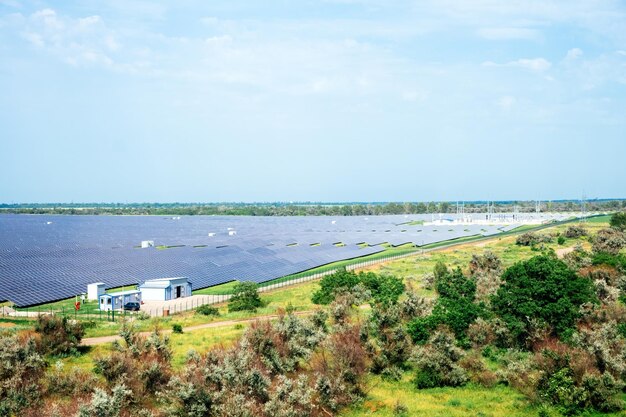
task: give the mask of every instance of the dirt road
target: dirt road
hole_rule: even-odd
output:
[[[209,328],[213,328],[226,327],[238,324],[243,324],[261,320],[273,320],[278,318],[279,314],[272,314],[270,315],[258,316],[253,318],[233,320],[216,321],[187,327],[182,330],[185,332],[191,332],[197,330]],[[121,340],[120,335],[113,335],[111,336],[106,336],[87,338],[82,339],[81,345],[86,346],[93,346],[112,342],[116,340]],[[304,316],[312,314],[314,311],[302,311],[293,313],[298,316]],[[141,332],[140,335],[145,336],[149,336],[152,332]],[[163,330],[160,332],[167,334],[173,331],[169,329],[167,330]]]

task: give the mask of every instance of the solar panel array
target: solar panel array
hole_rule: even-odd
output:
[[[99,216],[0,215],[0,300],[9,300],[20,306],[34,305],[66,298],[85,292],[88,283],[104,282],[108,288],[138,283],[148,279],[172,276],[189,276],[195,290],[234,280],[251,280],[259,283],[306,270],[340,260],[355,258],[383,251],[382,243],[397,245],[412,243],[418,246],[473,235],[493,235],[513,227],[508,225],[422,225],[417,222],[431,219],[430,215],[350,217],[263,217],[199,216],[166,217],[156,216]],[[169,249],[139,247],[143,240],[153,240],[156,246]]]

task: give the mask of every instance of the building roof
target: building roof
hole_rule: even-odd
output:
[[[181,279],[188,279],[188,277],[184,276],[180,276],[178,277],[160,278],[147,280],[144,282],[161,281],[169,281]]]
[[[139,290],[126,290],[128,291],[124,291],[112,293],[103,294],[99,297],[103,297],[107,296],[110,297],[114,297],[126,295],[141,293],[140,292]]]
[[[173,277],[171,278],[162,278],[147,280],[142,284],[141,283],[140,288],[166,288],[170,286],[172,281],[181,280],[185,280],[189,283],[188,277]]]

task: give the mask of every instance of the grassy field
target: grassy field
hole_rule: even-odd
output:
[[[184,366],[188,354],[191,350],[201,353],[203,353],[216,346],[221,345],[227,347],[236,341],[246,329],[247,324],[235,324],[235,325],[213,328],[201,329],[181,334],[170,334],[170,345],[173,354],[172,363],[175,368],[179,369]],[[78,368],[87,371],[92,371],[94,368],[94,359],[112,352],[111,344],[104,344],[95,346],[82,348],[82,354],[61,359],[65,369]],[[164,328],[165,323],[159,323],[160,328]]]
[[[463,387],[427,389],[417,390],[412,383],[412,377],[411,373],[405,373],[403,379],[399,382],[387,382],[378,377],[371,377],[369,381],[369,391],[366,400],[359,404],[346,410],[339,415],[343,417],[364,417],[368,416],[389,417],[395,417],[394,408],[398,402],[409,409],[407,416],[434,417],[519,417],[538,416],[540,410],[553,417],[562,416],[557,411],[549,407],[539,407],[529,402],[522,394],[507,386],[497,386],[490,388],[469,384]],[[592,413],[583,414],[586,417],[624,417],[626,412],[608,414]]]

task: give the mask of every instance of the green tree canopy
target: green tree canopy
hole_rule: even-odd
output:
[[[241,311],[245,310],[250,311],[254,311],[263,304],[258,293],[258,287],[256,283],[247,281],[245,282],[239,282],[234,288],[232,297],[231,297],[228,305],[229,311]]]
[[[553,256],[547,255],[540,255],[526,261],[518,262],[506,270],[502,276],[502,285],[492,300],[492,306],[495,312],[500,315],[520,344],[525,345],[533,320],[539,320],[549,325],[557,336],[562,336],[573,330],[576,321],[579,316],[579,307],[584,303],[595,301],[591,280],[579,276],[560,260]]]
[[[622,231],[626,231],[626,212],[617,212],[612,215],[610,221],[610,226],[614,228]]]

